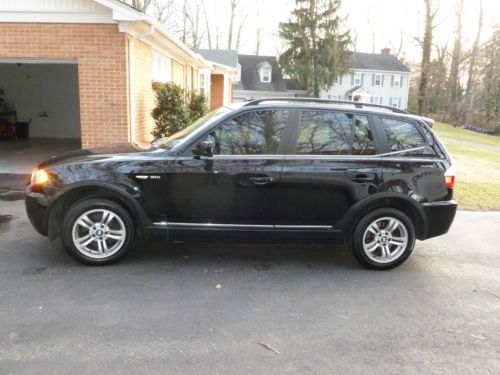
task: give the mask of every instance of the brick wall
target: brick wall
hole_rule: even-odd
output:
[[[139,143],[148,144],[153,138],[151,134],[154,126],[154,122],[151,116],[151,112],[154,107],[154,92],[152,89],[152,48],[140,41],[135,41],[135,52],[134,65],[135,69],[134,76],[135,104],[135,117],[136,141]]]
[[[127,142],[129,137],[129,119],[127,85],[127,47],[125,34],[118,31],[117,25],[99,24],[55,24],[33,23],[0,23],[0,58],[76,59],[78,63],[78,69],[82,139],[82,147],[88,147],[112,143]]]

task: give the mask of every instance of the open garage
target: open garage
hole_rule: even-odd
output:
[[[2,173],[29,173],[37,162],[52,155],[57,152],[63,152],[81,148],[80,109],[78,83],[78,67],[76,63],[66,62],[42,62],[31,60],[4,60],[0,65],[0,94],[3,93],[0,100],[0,157],[2,161]]]

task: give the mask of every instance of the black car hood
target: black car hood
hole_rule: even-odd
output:
[[[96,160],[113,157],[120,155],[131,154],[139,154],[147,151],[132,144],[127,143],[125,144],[119,144],[95,148],[77,150],[53,156],[46,160],[40,163],[38,167],[41,168],[52,166],[65,163],[69,163],[88,160]]]

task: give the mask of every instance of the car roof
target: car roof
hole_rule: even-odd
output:
[[[307,102],[292,102],[284,100],[282,101],[274,101],[267,103],[264,102],[253,105],[249,102],[238,102],[227,105],[226,107],[232,110],[247,109],[266,109],[279,108],[302,109],[336,110],[351,112],[371,114],[384,115],[402,117],[410,119],[419,119],[424,120],[421,116],[410,114],[403,111],[396,113],[385,107],[363,107],[362,103],[356,102],[352,104],[319,103]]]

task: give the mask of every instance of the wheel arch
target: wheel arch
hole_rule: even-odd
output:
[[[411,198],[405,195],[394,193],[380,193],[378,196],[365,199],[353,205],[346,215],[336,226],[343,231],[348,242],[350,242],[354,229],[359,222],[365,215],[374,210],[382,208],[393,208],[401,211],[408,216],[415,226],[415,234],[417,239],[425,238],[427,231],[427,220],[423,208]]]
[[[57,194],[52,201],[49,207],[48,214],[48,236],[52,239],[59,236],[63,218],[68,209],[77,202],[89,199],[106,199],[115,202],[124,208],[130,215],[136,227],[138,234],[142,234],[149,220],[144,211],[136,199],[126,191],[114,185],[103,182],[90,182],[73,183]]]

